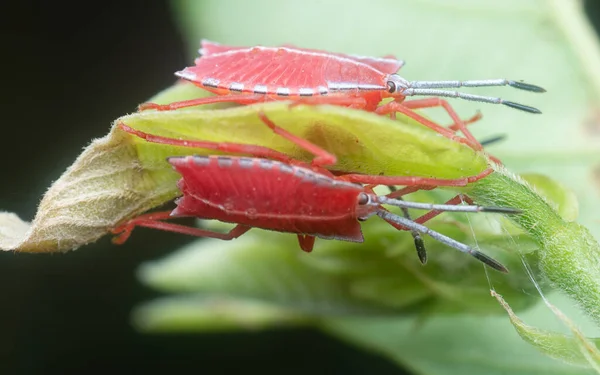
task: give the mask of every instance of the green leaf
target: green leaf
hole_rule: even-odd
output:
[[[595,373],[588,369],[565,364],[547,357],[519,338],[505,318],[494,316],[476,317],[466,314],[453,316],[431,316],[425,321],[413,317],[329,319],[320,325],[325,331],[342,338],[366,350],[378,353],[390,358],[405,368],[411,369],[414,373],[436,375],[467,374],[484,374],[488,375],[513,374],[541,375],[554,374],[590,374]],[[535,320],[537,324],[556,326],[552,316],[545,316],[545,306],[542,305],[523,314],[528,320]]]
[[[139,277],[145,283],[166,292],[188,292],[263,300],[307,314],[369,313],[387,311],[379,305],[354,301],[344,279],[320,271],[304,265],[302,260],[311,255],[298,251],[296,238],[291,235],[254,230],[235,241],[228,242],[211,239],[194,242],[166,259],[146,264],[140,268]]]
[[[516,315],[502,297],[493,291],[492,294],[496,298],[509,314],[510,320],[520,336],[527,342],[536,347],[544,353],[550,356],[576,365],[592,367],[597,373],[600,373],[600,352],[597,347],[600,339],[587,339],[572,321],[557,308],[549,302],[545,301],[547,305],[558,318],[568,326],[573,336],[535,328],[527,325],[520,319]]]
[[[158,332],[191,331],[209,332],[214,331],[218,332],[246,330],[260,330],[280,326],[298,326],[312,322],[306,315],[287,309],[267,303],[251,300],[234,299],[223,297],[212,298],[194,297],[184,296],[186,297],[169,297],[156,300],[136,309],[133,315],[133,322],[139,330]]]
[[[117,120],[135,129],[157,135],[180,139],[239,143],[265,146],[287,154],[293,158],[307,162],[313,159],[313,155],[274,133],[256,116],[260,110],[264,111],[272,121],[298,136],[302,137],[336,155],[338,162],[332,169],[377,175],[420,176],[435,176],[439,178],[461,178],[475,175],[487,168],[487,160],[485,156],[460,143],[454,142],[405,117],[399,118],[401,125],[396,121],[371,113],[334,106],[315,106],[303,105],[290,108],[288,102],[275,102],[215,111],[181,110],[177,112],[144,112],[122,117]],[[134,136],[132,140],[138,150],[138,155],[143,166],[168,169],[165,156],[196,153],[201,154],[219,154],[215,151],[153,144]]]

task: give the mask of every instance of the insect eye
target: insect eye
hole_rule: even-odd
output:
[[[396,90],[396,83],[392,81],[388,81],[387,84],[387,88],[389,93],[394,93]]]
[[[358,197],[358,204],[360,205],[364,205],[368,204],[370,200],[368,195],[364,193],[360,193]]]

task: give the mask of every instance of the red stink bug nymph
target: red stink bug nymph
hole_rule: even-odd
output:
[[[233,47],[202,40],[201,57],[196,59],[195,64],[175,74],[218,96],[199,98],[162,105],[147,103],[140,105],[140,109],[171,110],[186,107],[221,102],[231,102],[246,104],[275,100],[290,100],[307,104],[334,104],[371,111],[381,114],[394,114],[400,112],[445,136],[455,140],[455,130],[460,130],[466,138],[466,143],[478,150],[483,149],[446,100],[439,97],[451,97],[480,102],[499,104],[532,113],[541,113],[538,109],[499,98],[476,95],[443,89],[450,88],[496,86],[511,86],[518,89],[534,92],[546,92],[542,87],[512,80],[500,79],[457,81],[408,81],[396,73],[405,63],[393,57],[380,58],[349,55],[292,47]],[[416,113],[413,109],[441,107],[449,114],[454,123],[450,129],[441,126]],[[431,96],[431,98],[404,101],[408,96]],[[393,98],[389,103],[379,105],[385,98]],[[479,116],[465,122],[474,122]]]
[[[167,160],[182,176],[178,185],[183,195],[176,202],[177,206],[173,211],[144,214],[128,221],[113,230],[115,243],[124,243],[136,226],[148,227],[191,235],[229,240],[236,238],[253,228],[257,228],[297,234],[300,247],[309,253],[313,248],[315,237],[356,242],[364,242],[360,224],[375,214],[399,230],[407,230],[427,235],[449,246],[471,255],[494,269],[505,272],[506,268],[494,259],[467,245],[427,228],[423,223],[444,211],[471,212],[493,212],[509,214],[517,214],[520,210],[504,207],[485,207],[473,205],[459,205],[461,196],[456,197],[442,205],[408,202],[394,198],[398,192],[382,196],[375,195],[372,185],[364,186],[360,183],[371,183],[374,178],[385,176],[365,176],[348,179],[347,175],[335,176],[323,166],[336,164],[336,157],[312,143],[294,135],[274,124],[261,112],[261,120],[276,133],[315,155],[310,164],[295,160],[275,150],[256,145],[174,139],[145,133],[131,128],[123,123],[119,125],[122,130],[151,142],[194,148],[202,148],[253,156],[194,156],[172,157]],[[166,219],[188,216],[238,224],[228,233],[221,233],[165,222]],[[389,212],[383,205],[432,210],[414,221]],[[405,177],[400,184],[418,186],[429,183],[439,185],[433,178]]]

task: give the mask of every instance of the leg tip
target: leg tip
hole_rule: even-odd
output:
[[[130,232],[125,230],[121,229],[121,233],[117,233],[120,228],[115,229],[117,230],[110,231],[114,234],[116,234],[116,236],[111,239],[111,242],[116,245],[121,245],[126,242],[130,235]]]
[[[488,266],[496,270],[504,273],[508,273],[509,271],[506,267],[499,262],[492,258],[478,251],[474,251],[472,254],[475,258],[479,260]]]
[[[483,146],[488,146],[495,143],[501,142],[507,138],[507,136],[506,134],[502,134],[500,135],[494,136],[484,140],[479,143]]]
[[[146,102],[148,103],[143,103],[139,105],[138,106],[138,111],[140,112],[148,110],[159,110],[159,111],[168,109],[168,105],[166,109],[165,106],[154,103]]]
[[[423,241],[421,237],[419,236],[415,236],[414,239],[415,246],[417,250],[417,254],[421,263],[421,264],[425,265],[427,262],[427,254],[425,246]]]

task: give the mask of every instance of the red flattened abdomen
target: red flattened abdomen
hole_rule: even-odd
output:
[[[184,196],[177,200],[178,208],[173,212],[177,216],[193,216],[205,219],[215,219],[225,222],[236,223],[264,229],[358,242],[362,242],[363,238],[359,223],[356,217],[356,209],[358,196],[363,190],[361,186],[333,179],[305,168],[297,167],[266,159],[220,156],[188,156],[171,158],[170,162],[182,176],[179,186]]]
[[[404,61],[396,59],[393,55],[389,55],[382,57],[361,56],[332,52],[321,50],[301,48],[286,44],[281,46],[282,47],[295,50],[319,53],[351,59],[357,62],[364,63],[386,74],[392,74],[397,73],[400,68],[404,65]],[[202,57],[234,50],[241,50],[248,49],[248,47],[230,46],[202,39],[200,53]]]
[[[242,93],[284,97],[331,95],[361,96],[364,91],[379,92],[386,89],[387,74],[373,66],[385,66],[387,70],[392,66],[400,66],[402,62],[395,60],[387,63],[383,60],[378,63],[376,58],[361,58],[365,61],[339,54],[323,53],[319,51],[288,48],[261,47],[243,48],[226,47],[207,44],[206,49],[207,54],[197,59],[195,66],[186,68],[177,74],[209,91],[219,94],[229,91],[233,93]]]

